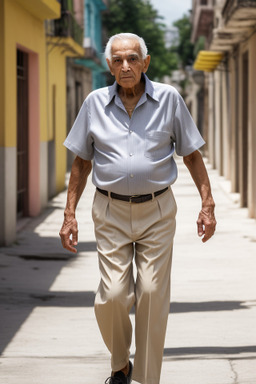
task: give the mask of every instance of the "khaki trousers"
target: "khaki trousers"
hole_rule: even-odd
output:
[[[111,364],[113,372],[123,368],[129,360],[132,331],[129,313],[133,305],[135,305],[135,335],[136,351],[134,361],[133,379],[143,384],[159,384],[160,377],[167,321],[170,303],[170,278],[173,240],[175,229],[176,203],[170,187],[166,192],[145,203],[133,204],[110,198],[96,191],[92,211],[95,228],[101,278],[100,284],[95,300],[95,312],[99,327],[104,341],[111,354]],[[135,259],[137,272],[135,282],[133,271],[133,259]]]

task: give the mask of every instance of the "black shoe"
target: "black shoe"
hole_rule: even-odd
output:
[[[129,371],[127,376],[121,371],[116,372],[114,375],[106,379],[105,384],[130,384],[132,381],[131,377],[132,377],[133,366],[130,360],[129,363]]]

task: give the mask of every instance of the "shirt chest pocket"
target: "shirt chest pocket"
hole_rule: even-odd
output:
[[[151,132],[146,134],[145,139],[145,149],[144,153],[145,157],[155,160],[159,160],[167,156],[170,152],[170,145],[171,141],[170,137],[170,133],[165,131],[160,131],[162,132],[156,131],[158,132]]]

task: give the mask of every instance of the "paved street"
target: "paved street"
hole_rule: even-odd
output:
[[[0,351],[0,384],[103,384],[110,372],[108,352],[103,343],[94,317],[93,302],[99,279],[96,249],[91,216],[91,206],[94,190],[93,184],[89,183],[78,208],[78,219],[80,226],[79,253],[75,256],[63,250],[60,244],[58,234],[62,221],[66,192],[62,193],[50,202],[45,212],[38,218],[28,221],[19,234],[16,242],[12,247],[0,248]],[[177,232],[175,240],[172,276],[172,303],[170,310],[164,356],[161,384],[256,384],[256,221],[248,218],[246,209],[239,208],[236,195],[231,195],[228,190],[229,184],[208,167],[217,208],[216,212],[218,227],[215,237],[204,245],[197,236],[195,223],[200,206],[198,193],[188,173],[179,160],[179,178],[174,187],[174,191],[179,209],[177,219]],[[133,359],[134,343],[131,350]]]

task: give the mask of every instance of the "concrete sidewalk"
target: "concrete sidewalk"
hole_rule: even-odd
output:
[[[91,215],[91,210],[94,188],[90,182],[78,207],[78,220],[80,225],[79,254],[74,256],[63,250],[60,244],[58,233],[62,222],[66,193],[61,193],[49,205],[43,215],[28,222],[26,226],[19,234],[17,242],[13,246],[0,249],[0,329],[0,349],[2,354],[0,360],[0,384],[102,384],[110,373],[109,356],[101,338],[96,322],[93,308],[94,296],[99,280],[98,264]],[[178,213],[172,274],[172,303],[169,317],[162,372],[161,384],[256,384],[256,221],[247,218],[247,209],[240,209],[235,196],[225,191],[227,183],[209,168],[213,191],[217,206],[216,211],[218,227],[215,237],[204,245],[197,236],[195,224],[200,206],[200,199],[189,174],[179,160],[179,179],[173,187],[179,209]],[[135,350],[133,341],[131,352]]]

